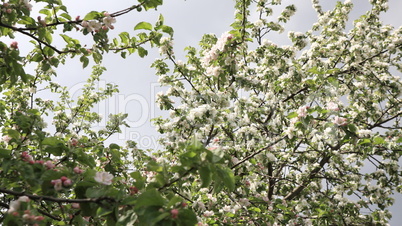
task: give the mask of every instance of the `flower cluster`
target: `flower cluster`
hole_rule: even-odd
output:
[[[102,20],[103,23],[102,23],[97,20],[92,20],[88,21],[84,20],[81,25],[89,32],[98,32],[101,30],[114,29],[114,25],[112,24],[116,23],[116,18],[111,16],[109,13],[104,13],[104,16]]]
[[[160,40],[160,44],[159,51],[161,55],[166,54],[172,54],[173,42],[171,38],[167,37],[162,37]]]
[[[220,53],[224,51],[225,49],[226,44],[227,46],[228,41],[232,40],[234,36],[228,32],[226,32],[221,35],[221,36],[217,41],[215,45],[212,46],[212,48],[206,51],[203,58],[202,57],[202,62],[204,66],[209,66],[211,62],[217,59]]]
[[[22,2],[24,6],[25,7],[30,11],[32,11],[32,4],[30,4],[30,0],[22,0]]]
[[[8,213],[12,213],[18,211],[20,207],[21,203],[21,202],[25,202],[26,203],[30,201],[29,197],[25,196],[20,196],[18,199],[10,202]]]
[[[209,34],[203,37],[199,51],[192,47],[188,48],[187,62],[174,63],[175,68],[169,71],[160,60],[155,63],[162,85],[170,87],[166,93],[157,97],[161,108],[170,110],[170,118],[156,120],[157,127],[165,136],[162,141],[168,150],[165,156],[178,156],[189,161],[196,152],[181,150],[192,136],[200,140],[211,153],[224,156],[224,163],[230,166],[236,180],[235,193],[218,187],[201,189],[193,181],[206,181],[208,170],[221,173],[217,165],[205,167],[210,155],[202,153],[194,167],[201,173],[200,178],[194,175],[187,176],[180,191],[188,195],[192,191],[193,205],[202,223],[211,223],[218,214],[220,222],[231,224],[240,224],[230,216],[242,216],[241,222],[262,222],[305,225],[320,224],[385,223],[390,216],[389,211],[384,209],[392,204],[392,198],[386,193],[380,194],[371,184],[375,184],[386,191],[396,189],[388,183],[389,177],[396,184],[401,183],[402,179],[397,173],[401,169],[394,163],[399,161],[399,154],[393,152],[399,148],[401,133],[382,123],[400,125],[402,104],[397,98],[402,92],[401,78],[392,74],[391,66],[400,67],[400,49],[396,50],[395,46],[401,46],[400,30],[379,23],[379,12],[387,8],[385,3],[372,0],[373,10],[356,20],[354,29],[345,30],[352,6],[351,1],[337,4],[334,9],[323,12],[318,1],[313,1],[313,5],[319,15],[317,23],[308,32],[289,32],[288,37],[292,42],[293,46],[280,46],[266,39],[265,31],[282,31],[282,25],[295,13],[295,7],[291,5],[285,8],[277,21],[268,21],[273,10],[267,6],[281,1],[258,1],[259,17],[256,22],[243,27],[243,17],[249,13],[238,6],[233,32],[240,43],[229,45],[234,37],[227,32],[219,38]],[[360,171],[370,163],[374,164],[373,168],[383,168],[383,174],[375,170],[363,175]],[[262,211],[256,214],[247,206],[272,210],[266,214]],[[372,212],[358,215],[367,206],[374,207]],[[359,201],[345,194],[357,195]],[[229,64],[236,62],[235,71]],[[324,212],[328,218],[321,217]],[[209,192],[215,189],[221,192]],[[381,167],[376,164],[381,161]]]
[[[51,183],[54,187],[55,190],[58,191],[62,190],[63,186],[65,187],[69,187],[73,184],[71,180],[71,179],[68,178],[64,176],[63,175],[60,179],[56,179],[51,181]]]

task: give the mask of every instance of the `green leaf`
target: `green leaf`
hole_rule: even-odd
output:
[[[81,211],[82,216],[96,216],[97,209],[99,208],[96,204],[92,203],[80,203],[80,208],[82,212]]]
[[[157,220],[162,221],[160,220],[167,219],[165,218],[171,214],[164,211],[159,211],[161,210],[159,206],[150,206],[148,207],[144,207],[140,209],[136,210],[137,216],[138,216],[138,220],[134,225],[142,226],[159,225],[173,225],[171,224],[166,224],[166,221],[160,222],[157,225]],[[160,215],[163,215],[162,219],[161,219]]]
[[[137,220],[137,216],[134,211],[135,210],[129,210],[124,213],[125,214],[120,215],[120,216],[116,225],[117,226],[135,225],[135,223]]]
[[[99,18],[103,16],[102,13],[96,11],[92,11],[90,12],[85,16],[83,20],[90,20]]]
[[[133,183],[139,190],[143,188],[145,184],[145,179],[141,174],[140,172],[136,171],[131,173],[130,172],[130,176],[136,181]]]
[[[178,217],[177,219],[178,225],[196,225],[198,221],[196,216],[194,212],[192,210],[188,209],[181,209],[180,208]]]
[[[139,196],[135,205],[136,210],[137,209],[139,209],[142,207],[155,206],[163,206],[165,202],[165,200],[156,189],[151,189],[147,191],[146,191]]]
[[[137,46],[138,53],[141,58],[142,58],[148,55],[148,51],[142,47],[140,45],[138,48]]]
[[[164,18],[162,14],[160,14],[157,23],[156,21],[156,26],[158,27],[157,31],[164,23]]]
[[[46,148],[45,149],[44,151],[53,155],[57,156],[61,156],[63,153],[63,148],[59,147],[56,147],[50,146]]]
[[[181,197],[174,195],[169,201],[167,205],[166,206],[167,208],[171,208],[171,207],[175,206],[175,204],[179,203],[180,201],[180,204],[183,200]]]
[[[50,10],[46,9],[42,9],[38,12],[40,13],[50,17],[51,15],[52,17],[52,12],[51,14]]]
[[[221,148],[216,148],[212,150],[208,150],[212,155],[211,159],[210,157],[209,159],[212,163],[216,163],[223,159],[225,154],[224,151],[223,152]]]
[[[276,207],[284,211],[287,211],[287,207],[282,204],[277,204]]]
[[[357,129],[357,127],[356,126],[352,124],[348,124],[347,126],[349,130],[350,131],[354,133],[356,133]]]
[[[92,188],[88,188],[86,191],[85,196],[89,198],[96,198],[103,197],[107,196],[108,192],[107,188],[103,187],[103,188],[94,187]]]
[[[163,1],[164,0],[141,0],[138,2],[144,3],[143,5],[146,11],[147,10],[152,9],[158,7],[156,6],[162,5]]]
[[[46,138],[42,141],[42,145],[58,146],[57,145],[62,143],[64,143],[57,138],[55,137],[48,137]]]
[[[139,22],[134,28],[134,30],[138,30],[142,29],[147,30],[152,30],[152,25],[150,23],[146,22]]]
[[[209,186],[212,181],[212,176],[210,168],[207,166],[203,166],[198,169],[200,176],[202,182],[201,187],[205,187]]]
[[[217,169],[217,173],[222,180],[224,184],[228,189],[229,191],[233,191],[235,188],[235,180],[233,172],[228,168],[223,168],[218,167]]]
[[[155,161],[150,161],[147,166],[147,169],[150,171],[158,172],[162,172],[163,171],[163,167],[160,165]]]
[[[50,44],[52,43],[52,34],[48,31],[46,30],[44,34],[44,37],[46,41]]]
[[[319,68],[315,67],[314,67],[310,69],[307,71],[313,74],[317,74],[319,75],[323,74],[323,72],[317,69]]]
[[[10,137],[16,139],[17,141],[20,137],[20,134],[17,130],[11,129],[10,128],[7,132],[7,133]]]
[[[114,149],[119,150],[120,148],[120,146],[114,143],[111,143],[109,146],[110,149]]]
[[[86,165],[92,168],[94,168],[96,165],[95,161],[93,157],[88,155],[81,150],[76,150],[75,156],[75,160],[81,163],[82,164]]]
[[[67,44],[68,42],[68,44],[72,42],[72,38],[66,35],[62,34],[60,34],[60,35]]]
[[[72,19],[70,15],[66,13],[62,13],[61,15],[60,13],[60,16],[68,20],[71,20]]]
[[[89,62],[89,61],[88,57],[84,56],[81,56],[80,58],[80,62],[84,63],[83,64],[83,68],[86,68],[88,66]]]
[[[383,138],[378,136],[379,137],[375,137],[373,140],[373,144],[376,145],[380,144],[384,144],[385,142]]]
[[[11,159],[12,155],[11,157],[12,150],[4,149],[5,148],[0,148],[0,158]]]
[[[173,36],[174,32],[173,28],[169,26],[164,25],[162,26],[161,27],[162,31],[165,33],[170,34],[168,35]]]
[[[135,196],[131,196],[124,198],[121,202],[122,205],[134,205],[137,200],[137,197]]]
[[[151,225],[154,225],[159,222],[171,215],[171,214],[167,212],[163,212],[165,213],[162,213],[156,217],[153,218],[152,221]]]
[[[292,112],[290,113],[289,113],[287,117],[290,119],[294,118],[298,116],[297,112]]]
[[[359,140],[358,144],[360,145],[364,144],[371,143],[371,140],[366,138],[367,139],[363,139]]]
[[[115,211],[112,209],[102,208],[98,208],[96,215],[99,216],[105,216]]]

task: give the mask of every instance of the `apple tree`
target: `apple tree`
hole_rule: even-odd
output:
[[[170,225],[193,225],[197,223],[196,216],[185,200],[169,189],[174,183],[174,179],[155,175],[162,172],[153,157],[137,148],[135,142],[127,142],[126,148],[106,141],[109,137],[120,132],[121,126],[125,126],[126,114],[110,115],[105,127],[98,130],[93,129],[93,124],[101,120],[101,116],[93,110],[94,105],[119,91],[115,85],[109,84],[103,89],[97,89],[96,85],[105,69],[102,65],[103,54],[111,53],[120,54],[123,58],[135,52],[141,57],[148,55],[144,45],[159,46],[163,36],[173,36],[173,29],[165,24],[162,14],[155,24],[143,21],[133,22],[134,32],[125,31],[112,38],[110,32],[126,14],[155,9],[162,4],[162,0],[138,0],[137,4],[113,13],[105,11],[89,11],[85,16],[71,15],[61,0],[2,0],[0,6],[0,95],[0,130],[1,134],[0,151],[0,225],[153,225],[157,224]],[[73,98],[67,87],[54,82],[59,66],[65,64],[67,58],[79,60],[84,68],[93,65],[92,73],[78,98]],[[22,54],[26,49],[20,51],[21,42],[27,40],[28,54]],[[64,44],[54,43],[55,39],[62,40]]]
[[[388,209],[394,202],[393,194],[401,191],[401,169],[399,165],[402,139],[401,128],[402,104],[401,100],[402,44],[402,28],[396,28],[382,23],[380,15],[388,10],[387,0],[370,0],[371,10],[352,22],[347,19],[353,7],[352,1],[338,2],[332,10],[324,11],[318,1],[313,0],[312,4],[317,14],[317,20],[307,32],[289,31],[288,36],[293,45],[281,46],[270,41],[267,36],[273,32],[283,32],[297,9],[294,5],[283,5],[280,0],[237,0],[235,18],[231,30],[219,36],[208,34],[203,37],[198,48],[187,47],[186,60],[177,59],[173,50],[173,40],[166,38],[161,41],[160,51],[164,58],[156,60],[153,65],[159,76],[159,82],[169,88],[158,95],[157,101],[162,109],[169,110],[170,117],[154,119],[159,131],[165,135],[162,141],[166,149],[158,154],[159,166],[172,165],[171,175],[177,178],[173,191],[189,201],[203,224],[254,225],[382,225],[387,223],[392,215]],[[282,8],[280,14],[274,11]]]

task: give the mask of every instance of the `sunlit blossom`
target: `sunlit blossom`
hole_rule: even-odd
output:
[[[114,177],[113,175],[107,172],[97,172],[94,178],[96,182],[106,185],[111,185],[112,183],[112,181]]]

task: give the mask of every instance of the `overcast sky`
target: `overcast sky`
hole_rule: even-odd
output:
[[[97,110],[105,116],[111,113],[125,112],[129,114],[128,121],[131,127],[124,130],[121,135],[113,137],[113,141],[122,144],[128,139],[133,139],[144,149],[151,149],[158,148],[157,141],[159,136],[151,125],[150,119],[163,114],[154,103],[154,97],[156,93],[163,89],[156,83],[157,77],[149,66],[159,54],[157,49],[153,49],[145,59],[141,59],[135,54],[124,60],[117,55],[110,55],[105,56],[104,64],[108,69],[99,85],[101,88],[105,82],[113,82],[119,86],[120,93],[99,105]],[[175,52],[179,58],[184,58],[183,49],[189,45],[196,46],[202,35],[206,33],[215,33],[218,37],[224,32],[230,30],[230,25],[233,21],[234,9],[234,0],[165,0],[163,6],[159,7],[158,11],[144,12],[139,13],[133,12],[117,18],[116,28],[113,33],[127,31],[134,34],[133,28],[139,21],[147,21],[153,24],[161,13],[165,18],[165,24],[173,27],[175,31],[174,39],[175,47]],[[316,20],[316,15],[311,6],[311,0],[283,0],[284,4],[294,3],[298,10],[287,26],[287,30],[281,35],[272,35],[266,36],[274,42],[280,44],[289,44],[286,35],[289,30],[306,32]],[[114,1],[106,0],[69,0],[64,2],[73,18],[77,15],[84,17],[87,12],[94,10],[114,12],[131,6],[136,1],[128,0],[118,0]],[[56,80],[63,85],[67,85],[74,92],[79,90],[90,74],[90,70],[83,70],[80,63],[75,63],[79,59],[74,59],[65,66],[59,67]],[[389,12],[381,18],[387,23],[398,27],[402,25],[402,0],[389,0]],[[367,0],[352,0],[356,7],[349,19],[353,20],[371,8]],[[393,209],[394,217],[392,225],[398,225],[397,222],[402,222],[402,216],[399,216],[402,208],[402,201],[398,201]],[[323,0],[325,10],[332,8],[336,4],[335,0]],[[19,46],[30,45],[21,42]]]

